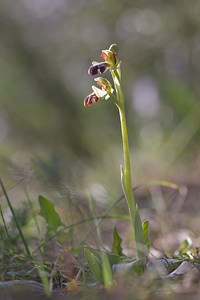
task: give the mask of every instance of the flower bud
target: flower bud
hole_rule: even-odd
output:
[[[116,56],[118,53],[118,46],[116,44],[112,44],[109,48],[110,51]]]
[[[111,83],[105,78],[101,77],[99,77],[94,80],[98,82],[96,83],[103,88],[101,89],[107,92],[110,93],[112,89]]]
[[[115,55],[112,51],[108,50],[103,50],[101,56],[108,65],[112,68],[114,68],[116,64],[116,53]]]

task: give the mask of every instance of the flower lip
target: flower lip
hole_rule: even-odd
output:
[[[96,104],[99,100],[100,99],[96,96],[95,92],[93,98],[93,99]]]
[[[93,76],[98,74],[98,66],[96,65],[92,65],[88,70],[88,74],[92,75]]]
[[[93,104],[91,97],[90,99],[90,95],[88,95],[84,100],[84,106],[86,107],[90,107],[88,106],[92,105],[92,102]]]
[[[98,74],[98,72],[103,73],[105,72],[108,67],[108,64],[105,62],[100,62],[102,63],[98,63],[94,65],[90,66],[89,70],[88,68],[88,73],[93,76]]]
[[[100,73],[104,73],[107,67],[107,63],[101,63],[101,67],[100,65],[99,68]]]
[[[92,93],[85,98],[84,101],[84,106],[87,107],[91,106],[93,104],[93,100],[96,104],[99,100],[99,99],[95,93],[94,92]]]

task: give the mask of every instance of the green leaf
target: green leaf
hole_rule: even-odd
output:
[[[146,260],[147,252],[146,246],[144,233],[141,220],[139,213],[138,207],[136,204],[135,217],[135,224],[134,229],[135,237],[136,249],[138,258],[140,258]]]
[[[48,279],[48,274],[43,270],[39,268],[39,272],[41,280],[43,284],[45,293],[47,297],[50,297],[52,292],[51,289],[50,283]]]
[[[162,263],[169,273],[175,270],[183,261],[182,259],[178,259],[170,258],[164,257],[166,258],[163,258],[159,261]]]
[[[130,191],[127,187],[126,180],[126,174],[124,169],[122,165],[120,165],[121,171],[121,180],[122,186],[124,193],[126,199],[129,204],[131,200],[132,202],[132,187]]]
[[[150,245],[149,240],[149,221],[145,221],[145,223],[144,221],[142,225],[143,229],[145,242],[148,252],[149,250]]]
[[[120,275],[121,278],[122,274],[134,274],[139,275],[143,274],[146,268],[146,264],[143,259],[136,259],[129,261],[125,261],[117,264],[113,266],[115,268],[113,268],[116,275]]]
[[[133,227],[135,240],[135,244],[137,253],[137,257],[142,259],[145,261],[146,261],[147,251],[144,234],[144,231],[143,231],[141,219],[139,213],[138,207],[137,204],[136,207],[133,207],[131,212],[131,208],[130,210],[130,214],[134,214],[134,216],[131,216],[132,221],[133,223]],[[132,192],[132,188],[131,191],[129,191],[126,187],[126,174],[124,170],[123,166],[121,166],[121,179],[122,185],[124,192],[126,198],[129,206],[130,206],[132,199],[130,192],[133,193]]]
[[[90,270],[94,277],[97,281],[103,283],[103,276],[101,266],[101,260],[93,253],[95,252],[87,248],[85,248],[85,254]]]
[[[180,253],[178,254],[183,254],[184,253],[188,250],[190,245],[189,244],[188,240],[184,240],[181,244],[178,251]]]
[[[121,180],[122,186],[124,193],[125,197],[127,200],[128,202],[128,195],[126,187],[125,178],[125,173],[124,169],[122,165],[120,165],[121,171]]]
[[[100,251],[92,248],[89,248],[90,252],[94,254],[95,257],[96,255],[97,260],[99,263],[100,265],[101,263],[101,258]]]
[[[47,199],[42,196],[39,196],[40,211],[40,215],[45,219],[48,225],[47,234],[48,235],[56,231],[59,226],[64,226],[64,224],[62,223],[60,218],[57,212],[55,211],[54,204],[53,204]]]
[[[134,261],[130,267],[129,271],[133,272],[138,275],[142,275],[144,272],[146,268],[146,264],[145,264],[143,259],[138,259]]]
[[[116,228],[115,226],[113,232],[113,237],[112,252],[120,256],[123,256],[121,244],[122,240],[118,233],[117,229]]]
[[[125,257],[125,256],[122,257],[118,255],[111,254],[108,252],[107,251],[107,255],[109,259],[111,266],[112,266],[121,262],[122,262]]]
[[[112,285],[113,280],[113,276],[111,267],[107,253],[108,252],[103,251],[101,258],[102,264],[102,268],[103,278],[104,284],[106,289],[109,290]]]

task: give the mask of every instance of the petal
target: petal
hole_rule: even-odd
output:
[[[104,99],[107,94],[107,91],[105,91],[96,87],[97,86],[92,86],[92,88],[94,92],[97,97],[102,99],[103,97]]]
[[[102,51],[101,57],[103,58],[106,63],[108,56],[105,52],[104,52]]]

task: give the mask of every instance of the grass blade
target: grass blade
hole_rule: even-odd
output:
[[[33,219],[35,223],[38,235],[38,238],[40,244],[42,241],[40,228],[36,213],[34,209],[32,201],[29,195],[27,189],[26,191],[26,187],[24,190],[27,200],[29,204],[30,208],[33,218]],[[40,249],[42,255],[44,254],[44,250],[42,246]]]
[[[149,250],[150,245],[149,238],[149,221],[144,221],[146,222],[143,222],[142,226],[143,228],[145,241],[148,252]]]
[[[0,177],[0,183],[2,190],[7,202],[14,219],[16,226],[19,232],[19,234],[21,238],[25,248],[27,254],[29,258],[32,258],[31,253],[29,249],[28,245],[25,238],[23,234],[19,223],[16,216],[13,208],[11,203],[4,186],[2,181]]]
[[[12,244],[11,239],[11,238],[8,231],[6,223],[4,217],[3,212],[0,204],[0,214],[3,222],[4,228],[7,238],[9,246],[9,248],[11,248],[13,252]]]
[[[71,228],[72,227],[80,225],[88,222],[93,221],[96,219],[100,219],[101,222],[104,219],[121,219],[128,220],[130,219],[129,215],[103,215],[101,216],[92,217],[85,219],[81,220],[72,224],[64,226],[64,227],[58,230],[45,239],[42,243],[35,248],[32,253],[33,254],[35,253],[49,241],[54,238],[57,234],[58,233]],[[96,226],[93,226],[95,227],[91,230],[95,230],[96,228]]]
[[[43,284],[45,293],[47,297],[50,297],[52,292],[52,288],[50,283],[48,279],[47,273],[42,269],[39,268],[39,272],[41,280]]]

